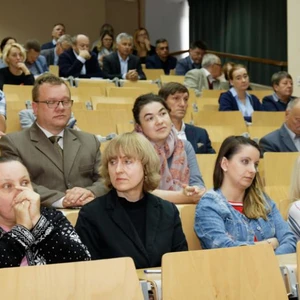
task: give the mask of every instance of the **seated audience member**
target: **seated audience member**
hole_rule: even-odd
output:
[[[70,76],[84,78],[99,77],[103,77],[103,74],[101,70],[95,53],[89,51],[89,38],[82,34],[78,34],[72,38],[73,45],[71,49],[64,51],[59,57],[58,65],[59,67],[59,75],[62,77],[68,77]]]
[[[47,64],[48,68],[50,65],[58,65],[58,61],[60,54],[61,54],[66,50],[70,49],[72,46],[72,40],[70,35],[64,34],[66,35],[63,35],[58,39],[56,44],[54,48],[46,49],[45,49],[41,51],[41,55],[45,57],[46,59]]]
[[[31,127],[35,122],[36,121],[36,117],[34,113],[33,109],[24,109],[19,112],[19,116],[20,124],[22,129]],[[76,120],[74,117],[73,112],[66,126],[69,128],[73,128],[74,130],[74,125],[77,129],[76,124]]]
[[[13,157],[19,159],[27,168],[31,175],[34,189],[41,197],[42,205],[46,206],[63,207],[68,207],[81,206],[106,192],[100,179],[98,170],[100,162],[100,143],[94,135],[80,131],[73,130],[67,127],[71,114],[72,101],[69,88],[61,78],[57,77],[50,73],[46,73],[37,78],[32,93],[32,105],[34,113],[36,116],[36,121],[31,127],[18,132],[11,133],[4,136],[0,139],[0,148],[2,156],[7,157]]]
[[[160,165],[159,158],[148,140],[141,135],[133,132],[124,134],[113,139],[104,150],[100,172],[102,177],[105,181],[106,186],[111,189],[109,193],[84,206],[80,211],[76,226],[76,230],[83,241],[87,246],[93,259],[105,259],[129,256],[134,260],[136,268],[160,267],[163,254],[170,252],[185,251],[189,249],[183,232],[178,211],[175,205],[156,196],[151,193],[158,185],[160,180],[159,171]]]
[[[148,31],[144,28],[140,28],[135,31],[133,41],[134,46],[133,49],[133,55],[139,56],[141,64],[145,64],[146,63],[146,59],[147,57],[155,54],[155,47],[150,44],[150,40]]]
[[[289,197],[291,201],[291,204],[288,211],[288,216],[287,221],[290,227],[295,234],[297,238],[298,242],[300,239],[300,157],[299,155],[295,162],[292,174],[291,181],[290,189],[290,193]]]
[[[189,93],[188,89],[183,85],[179,83],[174,82],[170,82],[163,85],[163,87],[159,90],[159,94],[165,101],[170,110],[170,116],[178,137],[183,140],[188,140],[194,148],[195,153],[215,153],[215,150],[212,148],[210,139],[206,130],[202,128],[184,123],[183,120],[186,114],[188,105]]]
[[[24,63],[26,59],[26,53],[24,48],[20,44],[15,43],[8,45],[4,48],[3,59],[7,66],[7,67],[0,69],[0,90],[3,90],[3,84],[22,85],[34,85],[34,77]]]
[[[146,60],[146,68],[149,69],[163,69],[165,74],[168,75],[170,74],[170,70],[175,69],[176,67],[177,59],[174,57],[169,55],[169,48],[168,41],[165,39],[158,39],[156,42],[156,54],[147,57]]]
[[[142,69],[141,64],[139,58],[131,54],[132,50],[132,43],[133,39],[132,36],[125,33],[121,33],[117,36],[116,41],[117,47],[117,51],[108,55],[104,57],[103,62],[103,72],[106,78],[112,79],[115,78],[126,79],[132,81],[136,81],[140,79],[147,79]]]
[[[202,68],[202,64],[201,66],[203,56],[205,55],[207,50],[207,46],[204,42],[200,41],[196,41],[191,43],[189,51],[189,56],[186,57],[177,61],[176,68],[176,75],[184,75],[189,71],[193,69],[198,69]]]
[[[296,152],[300,151],[300,116],[300,98],[297,98],[291,101],[290,101],[287,107],[285,114],[285,123],[278,129],[268,134],[260,139],[259,144],[261,149],[263,153],[266,152]]]
[[[101,43],[101,38],[104,32],[104,31],[108,31],[113,37],[115,36],[115,32],[113,26],[111,24],[105,23],[101,26],[101,27],[99,31],[99,39],[94,42],[92,46],[92,49],[94,49],[97,45],[100,41]],[[114,41],[113,42],[114,44]]]
[[[290,100],[292,100],[296,97],[292,97],[293,91],[293,80],[291,76],[291,75],[284,71],[281,71],[274,74],[273,75],[271,80],[273,89],[274,91],[273,95],[268,96],[264,97],[262,103],[265,111],[285,111]]]
[[[245,121],[250,122],[252,121],[252,115],[253,111],[259,111],[263,110],[261,103],[255,95],[249,94],[246,92],[249,86],[249,76],[246,69],[243,65],[234,65],[229,72],[229,78],[231,87],[229,91],[221,94],[219,98],[219,111],[240,111],[243,115]]]
[[[26,59],[25,63],[27,67],[33,75],[39,75],[49,71],[48,68],[46,60],[44,56],[40,55],[41,50],[39,42],[36,40],[29,40],[25,43],[24,47],[26,51]]]
[[[190,203],[197,203],[205,191],[205,187],[197,162],[194,150],[190,142],[178,138],[169,115],[169,109],[162,97],[152,94],[146,94],[137,98],[134,104],[133,113],[135,124],[135,130],[146,137],[152,144],[160,159],[160,168],[161,180],[157,190],[152,191],[155,195],[169,201],[177,204]]]
[[[1,137],[1,136],[5,135],[6,127],[6,99],[4,94],[0,89],[0,139]]]
[[[101,68],[103,65],[103,60],[104,56],[106,56],[114,52],[114,36],[109,32],[111,31],[105,31],[102,33],[102,37],[101,35],[100,40],[93,49],[93,51],[97,56],[98,61]]]
[[[42,50],[46,49],[50,49],[55,47],[56,44],[58,39],[63,35],[65,34],[65,25],[61,23],[58,23],[54,25],[52,32],[52,41],[44,44],[41,47]]]
[[[9,45],[17,42],[15,38],[11,37],[7,37],[5,38],[1,41],[0,48],[0,68],[2,68],[7,67],[6,63],[3,60],[3,55],[4,47],[7,45]]]
[[[214,184],[214,188],[205,193],[196,208],[194,229],[204,249],[223,248],[259,244],[270,244],[273,248],[276,254],[281,254],[292,253],[296,251],[296,238],[290,229],[288,225],[283,219],[275,204],[263,191],[263,186],[257,169],[260,157],[260,150],[257,144],[250,139],[240,136],[230,136],[223,141],[215,165],[213,178]]]
[[[224,78],[227,82],[230,82],[229,76],[229,72],[236,64],[232,62],[228,62],[224,64],[222,68],[222,71]],[[247,90],[252,90],[251,86],[250,85],[249,83],[249,88],[248,86]],[[229,83],[229,89],[232,88],[232,85]]]
[[[222,73],[222,68],[221,61],[219,57],[213,54],[208,53],[203,56],[202,63],[202,69],[194,69],[187,72],[185,76],[184,83],[186,87],[194,89],[197,94],[201,94],[203,89],[213,89],[217,90],[224,89],[228,89],[228,82],[221,82],[218,78]]]
[[[40,208],[40,195],[34,192],[28,172],[25,166],[17,160],[0,157],[0,179],[1,183],[0,194],[0,253],[1,257],[0,264],[0,268],[49,264],[69,262],[75,261],[90,260],[90,255],[85,245],[83,245],[79,237],[73,227],[62,213],[53,209]]]

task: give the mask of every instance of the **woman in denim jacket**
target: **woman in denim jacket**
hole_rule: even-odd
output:
[[[288,225],[282,218],[274,202],[264,193],[260,177],[257,171],[260,155],[260,150],[257,144],[250,139],[240,136],[232,136],[225,139],[221,146],[216,162],[213,176],[214,182],[214,189],[207,192],[198,204],[196,210],[194,229],[201,242],[202,247],[207,249],[239,246],[246,245],[253,245],[257,243],[271,244],[276,254],[281,254],[292,253],[296,251],[296,237],[291,231]]]

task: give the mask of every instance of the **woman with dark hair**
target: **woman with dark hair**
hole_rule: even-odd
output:
[[[264,193],[262,183],[258,171],[258,167],[260,156],[260,150],[257,144],[250,139],[240,136],[230,136],[223,141],[216,160],[213,177],[214,184],[214,188],[206,193],[196,207],[195,222],[194,229],[204,249],[233,247],[238,246],[260,244],[270,244],[273,248],[276,254],[281,254],[292,253],[296,251],[296,237],[291,231],[288,225],[282,218],[274,202]]]
[[[159,171],[159,159],[149,141],[141,135],[131,132],[116,137],[107,146],[102,154],[100,172],[106,186],[111,190],[105,195],[100,197],[85,205],[80,211],[76,226],[76,230],[91,253],[92,259],[104,259],[129,256],[133,259],[137,268],[157,267],[161,265],[162,256],[167,252],[187,251],[187,243],[182,228],[178,211],[175,205],[156,196],[151,193],[158,185],[160,180]]]
[[[149,56],[156,54],[155,47],[150,44],[150,40],[148,31],[144,28],[140,28],[135,31],[133,39],[134,48],[133,49],[133,54],[139,57],[140,59],[141,64],[145,64],[146,62],[146,57]]]
[[[72,226],[62,213],[52,209],[40,207],[40,195],[34,192],[28,172],[25,166],[20,162],[15,159],[0,157],[0,258],[0,268],[34,265],[41,265],[77,261],[90,260],[90,255],[87,249],[82,243],[79,237]]]
[[[154,194],[164,199],[177,204],[190,203],[197,203],[205,191],[205,187],[197,162],[194,150],[191,144],[186,140],[180,140],[178,137],[169,115],[169,109],[165,101],[160,96],[152,94],[146,94],[137,98],[134,104],[133,110],[133,114],[135,122],[135,130],[146,137],[152,144],[160,159],[160,169],[161,179],[158,189],[153,191]]]
[[[104,56],[108,55],[114,51],[114,38],[113,34],[109,31],[105,30],[107,31],[103,31],[101,37],[100,35],[100,39],[92,51],[97,54],[98,61],[99,61],[100,66],[101,68],[103,64],[103,60]]]
[[[0,48],[0,68],[3,68],[7,66],[5,62],[4,62],[2,58],[3,54],[4,47],[7,45],[9,45],[17,42],[17,40],[15,38],[11,37],[6,37],[1,41]]]
[[[253,111],[259,111],[263,110],[262,105],[258,98],[254,95],[248,93],[247,90],[250,84],[249,77],[247,70],[243,65],[233,65],[229,72],[229,80],[231,87],[227,92],[221,94],[219,98],[219,111],[240,111],[243,115],[245,121],[250,122],[252,121],[252,115]]]

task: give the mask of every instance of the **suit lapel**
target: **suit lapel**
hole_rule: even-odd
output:
[[[187,124],[185,124],[185,132],[187,140],[191,143],[194,148],[196,143],[195,135],[194,133],[195,133],[191,126],[190,126]]]
[[[138,234],[129,218],[124,210],[124,209],[117,199],[117,194],[115,190],[113,190],[109,193],[109,197],[107,199],[107,206],[108,214],[110,214],[113,221],[123,232],[135,245],[140,251],[146,257],[150,264],[149,257],[143,244],[141,240],[138,235]],[[146,232],[146,238],[147,236],[147,230]]]
[[[114,73],[119,74],[121,73],[121,69],[120,64],[119,57],[117,52],[114,52],[113,54],[115,57],[114,61],[115,63],[116,72]]]
[[[42,153],[49,158],[58,169],[62,172],[63,172],[63,165],[62,160],[60,154],[56,151],[54,151],[53,145],[39,127],[38,127],[35,122],[32,127],[30,129],[30,136],[31,140],[35,145],[36,148]]]
[[[67,178],[71,171],[73,165],[76,159],[77,154],[81,146],[81,144],[78,140],[76,136],[67,128],[65,128],[64,133],[63,141],[64,155],[64,168],[65,178]]]
[[[298,152],[298,151],[295,145],[287,131],[284,125],[282,125],[282,127],[280,129],[280,135],[283,143],[287,148],[289,150],[292,152]]]

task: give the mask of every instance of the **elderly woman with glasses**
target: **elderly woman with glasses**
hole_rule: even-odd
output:
[[[34,77],[24,63],[26,59],[26,53],[24,48],[20,44],[16,43],[8,44],[4,49],[3,54],[3,60],[7,65],[7,67],[0,69],[0,89],[3,90],[3,84],[22,85],[34,85]]]
[[[40,208],[40,195],[34,192],[28,172],[25,166],[20,162],[14,159],[0,157],[0,258],[0,268],[50,264],[86,260],[90,260],[90,255],[87,249],[82,243],[79,237],[72,226],[62,213],[52,209]]]

